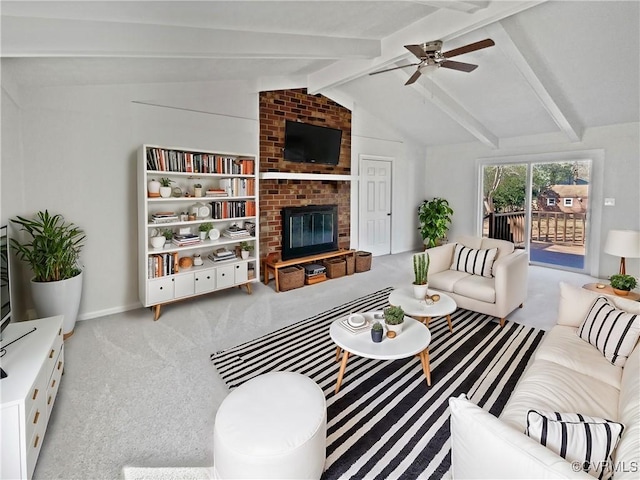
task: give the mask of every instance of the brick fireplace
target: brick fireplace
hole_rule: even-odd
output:
[[[308,95],[305,89],[260,92],[259,99],[260,145],[260,172],[313,174],[350,175],[351,155],[351,112],[333,101],[320,95]],[[281,211],[283,207],[338,204],[339,217],[338,224],[339,246],[343,248],[350,248],[350,204],[351,182],[342,180],[313,179],[311,175],[310,179],[261,179],[259,192],[260,206],[260,250],[264,256],[271,252],[281,252],[282,224]],[[302,164],[283,160],[283,154],[285,131],[285,120],[300,121],[311,124],[341,129],[343,133],[339,161],[338,165]]]

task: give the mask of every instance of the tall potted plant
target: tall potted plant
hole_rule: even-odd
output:
[[[20,226],[20,230],[26,233],[28,239],[21,243],[15,238],[11,238],[11,247],[16,253],[19,259],[28,263],[34,275],[31,281],[32,297],[39,317],[46,317],[64,314],[63,329],[65,339],[73,334],[79,308],[82,290],[82,270],[79,264],[79,257],[86,236],[83,230],[72,223],[66,223],[62,214],[51,215],[47,210],[37,212],[33,220],[18,216],[10,221]]]
[[[439,242],[446,238],[453,212],[446,199],[436,197],[431,200],[424,200],[418,208],[419,228],[421,235],[426,247],[429,248],[437,246]]]
[[[414,280],[413,285],[415,299],[424,300],[428,292],[428,272],[430,264],[430,258],[428,253],[421,253],[413,255]]]

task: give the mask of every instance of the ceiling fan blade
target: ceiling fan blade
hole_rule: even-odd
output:
[[[448,58],[467,53],[492,46],[496,43],[491,39],[486,39],[481,41],[477,42],[445,52],[443,55],[446,58]]]
[[[415,55],[418,59],[422,60],[422,59],[426,58],[426,54],[421,45],[405,45],[405,48]]]
[[[476,69],[478,65],[454,61],[446,60],[439,64],[440,67],[463,71],[468,73]]]
[[[411,63],[413,64],[409,64],[401,66],[394,67],[387,69],[369,73],[369,75],[375,75],[377,74],[395,70],[404,68],[412,66],[416,66],[420,64],[418,63]]]
[[[419,69],[414,72],[414,73],[407,81],[405,84],[405,86],[414,83],[421,75],[421,73]]]

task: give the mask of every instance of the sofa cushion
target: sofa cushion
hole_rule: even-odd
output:
[[[461,244],[456,244],[451,269],[476,275],[480,275],[489,278],[493,276],[492,270],[493,264],[497,254],[497,248],[490,249],[486,250],[469,248]]]
[[[484,302],[489,303],[495,303],[496,299],[495,284],[495,279],[476,275],[469,275],[466,277],[461,279],[454,284],[453,288],[453,292],[462,296]]]
[[[480,249],[482,244],[483,238],[476,236],[461,236],[456,239],[456,243],[458,243],[470,248],[476,249]]]
[[[557,320],[557,324],[578,327],[582,324],[592,304],[601,294],[573,285],[564,282],[560,282],[560,300]],[[616,307],[630,313],[640,314],[640,302],[635,302],[628,299],[617,297],[609,297]]]
[[[623,369],[610,363],[597,349],[577,336],[575,327],[557,325],[546,333],[544,340],[535,352],[535,358],[550,361],[558,364],[582,374],[590,376],[619,389],[621,381]],[[570,356],[567,352],[571,352]]]
[[[593,345],[614,365],[622,367],[635,346],[640,335],[640,316],[619,310],[605,297],[598,297],[593,304],[584,321],[577,331],[579,337]]]
[[[514,252],[515,248],[515,244],[509,241],[490,238],[482,238],[481,249],[490,249],[497,248],[498,252],[497,251],[496,259],[510,254]]]
[[[638,466],[640,466],[640,344],[638,344],[627,361],[623,370],[620,391],[618,414],[617,420],[625,425],[625,431],[619,443],[615,453],[615,461],[620,465],[626,467],[619,470],[614,473],[616,480],[638,480]],[[636,469],[632,468],[635,464]]]
[[[525,433],[570,462],[575,466],[582,465],[582,469],[598,479],[608,479],[612,477],[612,462],[611,455],[617,444],[624,429],[622,424],[610,420],[573,413],[541,412],[530,410],[527,416],[527,425]]]
[[[429,287],[446,292],[453,292],[455,284],[462,279],[470,277],[468,273],[451,270],[445,270],[436,274],[429,275]]]
[[[515,428],[521,431],[525,430],[527,412],[532,409],[543,411],[578,412],[585,415],[596,417],[618,419],[618,402],[620,391],[609,384],[587,375],[575,371],[557,363],[536,358],[529,366],[521,378],[500,417]]]

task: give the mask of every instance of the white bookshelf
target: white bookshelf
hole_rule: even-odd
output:
[[[138,241],[139,299],[144,306],[153,308],[155,321],[159,317],[162,305],[232,287],[243,286],[251,293],[251,283],[260,278],[259,251],[258,160],[255,155],[152,145],[141,145],[138,155]],[[151,238],[167,230],[177,235],[182,231],[199,236],[199,226],[205,223],[212,224],[220,237],[200,239],[196,243],[179,246],[168,240],[162,248],[153,248]],[[243,240],[254,247],[248,258],[235,257],[221,261],[212,261],[208,256],[221,249],[235,251]],[[180,188],[167,198],[150,196],[148,185],[152,178],[159,181],[163,178],[171,179],[171,189]],[[252,235],[232,238],[225,236],[225,231],[231,226],[246,227],[251,223],[256,227]],[[180,259],[199,254],[204,264],[188,268],[180,267]],[[194,184],[202,184],[202,196],[194,197]],[[216,191],[219,196],[206,196],[207,190]],[[156,219],[154,215],[166,214],[166,218]]]

